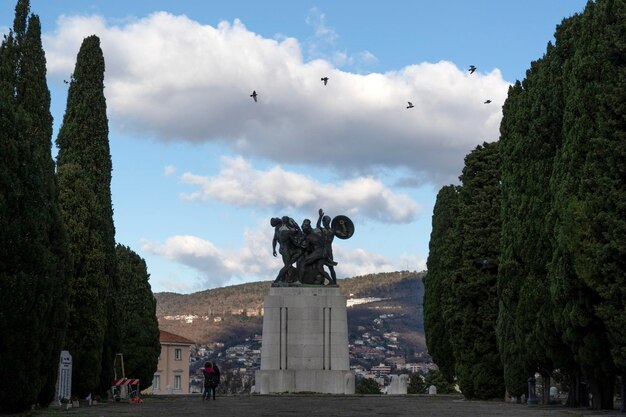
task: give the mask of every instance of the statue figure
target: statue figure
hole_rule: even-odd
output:
[[[279,252],[282,257],[283,265],[272,285],[323,285],[327,279],[330,285],[336,285],[336,274],[334,268],[337,264],[334,260],[332,249],[332,243],[335,236],[341,239],[348,239],[354,234],[354,226],[351,220],[345,216],[336,216],[331,223],[331,218],[325,215],[322,209],[318,210],[319,217],[315,228],[313,228],[309,219],[304,220],[300,228],[292,218],[285,216],[281,218],[275,217],[271,219],[270,223],[275,230],[272,243],[273,251],[273,256],[277,257],[276,244],[280,245]],[[328,268],[330,274],[324,270],[324,265]]]
[[[312,228],[310,219],[305,219],[302,226],[303,235],[304,235],[303,245],[305,252],[304,258],[301,263],[301,267],[299,271],[300,275],[300,282],[308,284],[316,284],[320,285],[324,283],[325,279],[332,283],[331,277],[324,271],[323,266],[326,262],[324,238],[319,227],[314,229]]]
[[[294,282],[293,273],[289,274],[293,267],[292,265],[297,262],[304,254],[302,247],[302,232],[300,228],[294,220],[286,215],[281,218],[272,218],[270,222],[275,229],[273,241],[273,256],[277,257],[276,248],[276,244],[280,244],[279,253],[281,254],[284,265],[279,272],[274,283],[285,282]]]
[[[338,263],[333,261],[332,244],[335,234],[335,232],[330,225],[331,219],[329,216],[325,215],[323,210],[321,207],[318,212],[319,216],[317,223],[317,227],[321,232],[323,238],[325,265],[329,268],[331,280],[329,280],[332,285],[336,285],[336,275],[334,267]],[[323,229],[321,226],[323,223]]]

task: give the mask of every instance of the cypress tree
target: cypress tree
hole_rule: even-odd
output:
[[[142,390],[152,385],[152,378],[156,371],[161,348],[159,338],[159,330],[156,312],[156,300],[151,290],[146,264],[142,258],[128,247],[118,244],[116,248],[120,281],[120,302],[122,347],[126,376],[140,379],[140,389]]]
[[[500,148],[502,161],[502,207],[501,211],[502,225],[497,287],[499,304],[496,331],[498,347],[502,360],[505,384],[508,394],[519,399],[526,391],[527,384],[526,380],[532,371],[524,359],[524,335],[520,333],[517,326],[519,297],[523,282],[527,275],[519,250],[514,245],[519,242],[519,235],[525,233],[521,226],[523,219],[512,215],[518,208],[514,199],[518,197],[515,189],[518,184],[516,178],[521,176],[524,168],[522,162],[518,164],[513,154],[519,157],[521,145],[528,131],[528,120],[523,112],[524,107],[521,102],[526,96],[521,84],[518,80],[514,85],[509,88],[508,97],[503,106],[503,118],[501,124]]]
[[[563,61],[562,65],[563,119],[561,145],[557,150],[553,163],[553,171],[550,179],[551,209],[546,225],[548,232],[552,237],[552,258],[548,264],[548,279],[550,287],[550,294],[555,326],[559,335],[569,351],[568,357],[574,358],[574,364],[566,368],[564,373],[569,379],[570,386],[567,403],[570,406],[588,406],[588,398],[582,383],[585,377],[580,364],[576,357],[576,351],[572,342],[575,338],[573,329],[567,329],[567,316],[573,313],[579,315],[580,311],[574,312],[576,303],[568,298],[574,294],[581,294],[584,289],[578,287],[569,264],[559,243],[563,222],[559,207],[564,197],[563,191],[564,179],[568,176],[563,169],[563,156],[568,154],[564,145],[567,128],[566,105],[572,90],[570,76],[573,61],[572,58],[577,48],[580,26],[579,22],[580,16],[577,15],[563,21],[555,33],[557,49],[561,51]],[[587,320],[584,315],[580,315],[581,322]]]
[[[34,299],[33,294],[38,282],[37,275],[21,267],[21,263],[28,260],[27,245],[20,233],[21,223],[27,223],[27,219],[19,216],[20,208],[25,205],[22,188],[20,170],[22,163],[26,166],[27,156],[18,137],[18,126],[24,119],[16,107],[14,93],[16,75],[15,48],[15,36],[11,33],[5,39],[0,48],[0,212],[0,301],[2,308],[0,315],[0,375],[17,375],[9,384],[9,378],[4,377],[0,379],[0,412],[12,412],[24,410],[36,401],[33,393],[19,393],[10,396],[11,389],[15,383],[27,386],[30,376],[35,377],[34,373],[27,368],[30,358],[27,352],[34,347],[38,347],[40,342],[36,334],[36,313],[33,308]],[[24,327],[29,330],[22,336]]]
[[[2,336],[0,344],[0,372],[4,377],[0,383],[0,402],[2,409],[15,411],[26,409],[38,401],[46,406],[53,398],[60,351],[64,337],[67,300],[61,295],[67,284],[67,266],[69,262],[65,232],[59,213],[53,161],[51,155],[52,120],[50,112],[50,94],[46,84],[45,58],[41,44],[41,30],[38,16],[30,15],[29,1],[22,0],[17,3],[13,31],[5,38],[0,49],[0,108],[2,155],[0,166],[0,260],[0,304],[3,310],[0,316],[0,332]],[[15,386],[29,387],[23,390],[15,390]]]
[[[41,352],[43,359],[40,371],[44,384],[38,396],[38,402],[42,405],[47,405],[53,400],[57,379],[59,355],[64,343],[68,310],[68,301],[65,293],[70,277],[69,251],[67,237],[60,214],[54,163],[51,156],[52,136],[52,117],[50,113],[50,94],[46,82],[45,56],[41,42],[41,28],[38,16],[34,15],[29,18],[28,28],[26,33],[16,91],[18,104],[22,106],[29,116],[29,124],[26,134],[32,143],[33,155],[40,170],[40,178],[37,187],[45,190],[40,197],[40,206],[36,208],[43,224],[48,223],[49,227],[42,238],[48,257],[46,261],[51,267],[51,275],[43,279],[38,290],[40,312],[41,337],[45,342]]]
[[[595,111],[588,131],[579,133],[588,137],[589,151],[581,170],[584,178],[580,191],[585,210],[581,212],[578,221],[585,232],[586,238],[576,250],[575,268],[582,280],[600,296],[595,309],[606,328],[613,361],[621,373],[623,382],[626,375],[626,286],[624,282],[626,271],[626,176],[623,169],[626,158],[626,40],[626,4],[622,1],[603,1],[592,7],[588,30],[578,50],[583,57],[573,71],[581,70],[581,86],[586,87],[585,98]]]
[[[98,36],[90,36],[83,40],[69,88],[66,111],[56,142],[58,147],[58,176],[62,214],[69,234],[71,251],[73,259],[73,282],[71,288],[71,307],[68,334],[68,346],[74,360],[72,387],[74,394],[83,397],[91,393],[103,393],[106,386],[110,386],[113,376],[113,360],[119,349],[119,320],[114,318],[116,311],[113,305],[118,289],[112,205],[110,189],[112,166],[108,138],[108,124],[104,91],[104,59]]]
[[[454,382],[455,368],[454,352],[449,335],[455,333],[447,319],[455,304],[451,291],[460,259],[460,243],[456,221],[458,214],[459,204],[458,191],[456,187],[450,185],[442,188],[438,193],[432,216],[432,229],[429,244],[429,254],[427,262],[428,273],[424,280],[425,289],[424,300],[424,327],[429,353],[445,378],[450,383]]]
[[[564,66],[565,101],[564,110],[563,145],[557,154],[552,184],[555,204],[555,252],[549,269],[554,300],[560,308],[555,315],[556,322],[584,377],[590,385],[594,400],[594,408],[612,409],[613,403],[613,390],[616,372],[624,373],[624,324],[626,320],[623,297],[624,221],[624,102],[624,62],[625,6],[623,1],[590,1],[583,13],[572,18],[563,35],[570,38],[574,48],[572,57]]]
[[[454,300],[459,305],[456,320],[460,322],[460,334],[455,336],[455,350],[456,372],[460,389],[467,398],[484,399],[503,398],[505,392],[501,359],[498,352],[495,334],[496,321],[498,313],[497,288],[500,224],[500,160],[496,143],[485,143],[471,152],[465,159],[465,166],[461,176],[459,224],[461,240],[461,263],[454,287]]]
[[[489,351],[488,329],[480,324],[490,323],[493,309],[490,303],[479,305],[480,296],[491,299],[491,273],[497,270],[499,303],[497,326],[498,346],[504,366],[504,376],[510,393],[519,394],[525,391],[525,377],[538,371],[547,377],[554,368],[570,377],[569,405],[586,405],[581,381],[586,381],[591,388],[594,408],[612,409],[615,374],[625,374],[626,316],[624,303],[625,199],[623,162],[626,158],[624,118],[626,111],[626,2],[614,0],[599,0],[588,4],[583,14],[564,20],[557,29],[555,46],[549,45],[543,58],[533,63],[524,81],[511,87],[504,109],[499,146],[501,161],[501,218],[490,210],[498,205],[495,188],[489,179],[490,165],[483,157],[490,153],[479,148],[467,157],[459,193],[461,199],[457,235],[463,243],[460,251],[462,263],[452,284],[452,295],[443,315],[454,353],[458,382],[465,396],[471,398],[489,397],[475,391],[486,381],[484,365],[495,360],[479,353]],[[493,236],[493,229],[500,229],[501,243],[496,250],[480,235]],[[486,274],[482,277],[476,273],[476,268]]]
[[[547,275],[547,265],[552,255],[552,225],[549,219],[552,197],[549,191],[549,181],[553,166],[553,161],[561,142],[562,112],[562,62],[566,53],[548,44],[547,52],[542,59],[532,63],[524,81],[510,88],[508,98],[503,109],[499,147],[502,160],[502,221],[500,265],[498,273],[498,287],[500,303],[498,330],[499,347],[503,360],[507,388],[510,394],[519,396],[526,391],[526,379],[539,371],[545,379],[544,388],[549,389],[549,376],[555,367],[566,369],[572,366],[572,359],[555,329]],[[550,397],[547,390],[543,398]]]

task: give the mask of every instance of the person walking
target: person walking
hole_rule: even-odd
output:
[[[202,396],[202,400],[209,400],[211,396],[211,390],[212,381],[214,378],[215,371],[211,362],[206,362],[204,367],[202,371],[204,378],[204,383]]]
[[[214,371],[211,378],[212,393],[213,399],[213,400],[217,399],[215,397],[218,385],[219,385],[221,374],[220,376],[220,371],[216,363],[213,363],[213,369]]]

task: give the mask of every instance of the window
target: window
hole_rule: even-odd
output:
[[[175,360],[182,360],[182,349],[177,348],[176,350],[175,348]]]
[[[175,375],[174,378],[174,389],[177,390],[181,390],[181,376],[179,375]]]
[[[153,380],[153,391],[159,391],[160,389],[160,375],[154,375]]]

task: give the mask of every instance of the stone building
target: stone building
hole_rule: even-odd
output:
[[[153,377],[153,385],[144,391],[155,395],[188,394],[189,390],[190,377],[189,373],[190,353],[190,348],[194,342],[181,336],[166,331],[160,330],[160,336],[161,352],[159,358],[157,369]]]

